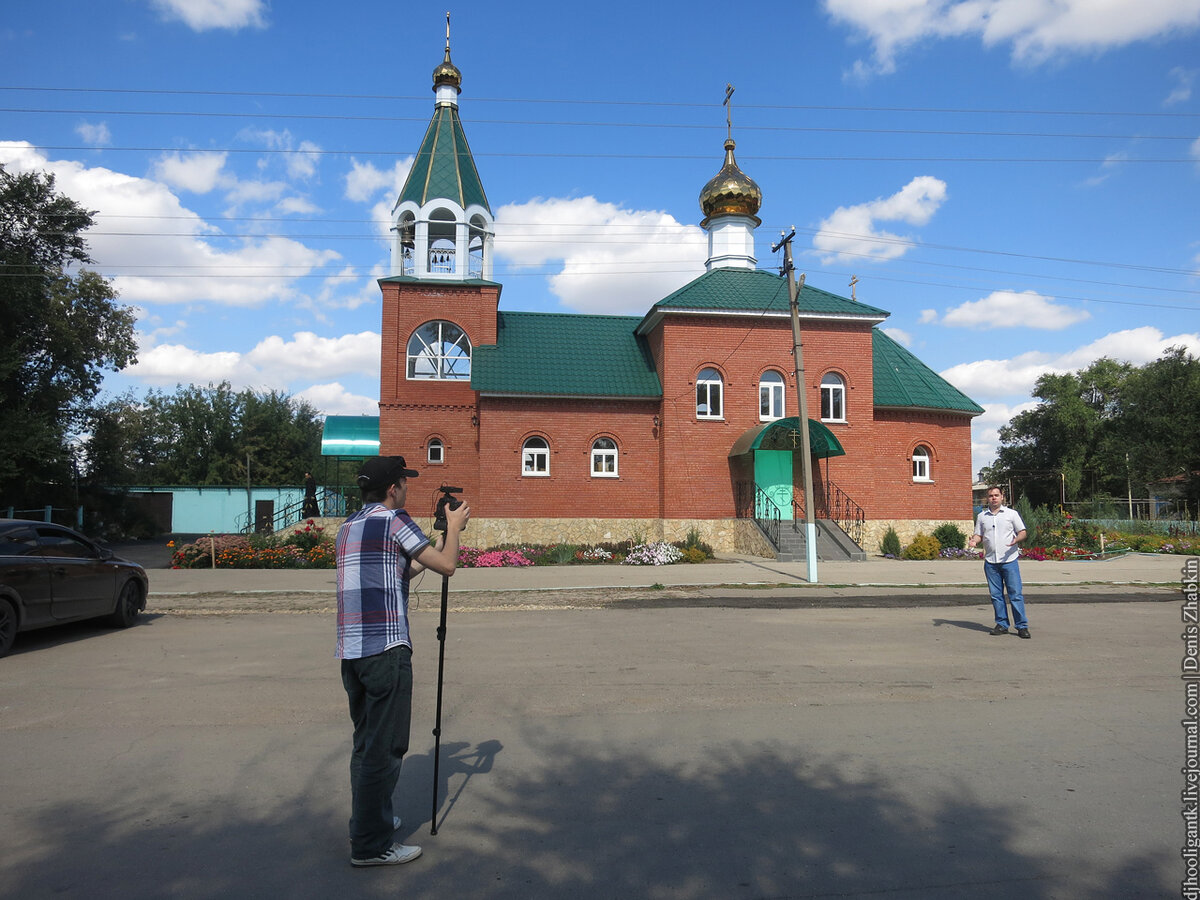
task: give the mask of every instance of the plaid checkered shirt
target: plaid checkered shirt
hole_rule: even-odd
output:
[[[372,503],[350,516],[339,528],[336,543],[338,617],[336,658],[355,659],[372,656],[399,645],[411,646],[408,621],[410,562],[430,541],[404,509],[390,510],[381,503]]]

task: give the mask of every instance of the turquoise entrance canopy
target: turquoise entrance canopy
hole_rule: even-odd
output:
[[[799,431],[799,417],[788,417],[751,428],[739,437],[729,452],[729,457],[737,457],[755,450],[797,450],[801,448],[802,437]],[[831,430],[818,421],[808,419],[810,447],[812,455],[823,458],[845,455],[845,451]]]
[[[364,458],[379,455],[379,416],[340,416],[330,415],[325,418],[322,438],[321,455],[327,457],[353,457]]]

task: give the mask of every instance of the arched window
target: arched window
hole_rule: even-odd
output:
[[[609,438],[598,438],[592,443],[591,458],[591,477],[618,477],[618,449],[615,441]]]
[[[720,373],[712,368],[705,368],[698,374],[696,382],[696,413],[698,419],[719,419],[723,417],[723,383]]]
[[[465,332],[455,324],[445,321],[432,321],[424,324],[410,338],[407,349],[407,378],[417,380],[466,380],[470,378],[471,344]]]
[[[444,444],[442,440],[437,438],[431,438],[427,445],[427,461],[431,464],[440,464],[444,462]]]
[[[913,450],[912,457],[912,472],[914,481],[931,481],[930,462],[930,452],[927,447],[920,445]]]
[[[549,450],[547,441],[540,437],[530,437],[523,443],[522,464],[522,476],[549,476]]]
[[[784,417],[784,380],[782,375],[775,371],[771,370],[766,372],[761,376],[759,385],[760,401],[760,421],[773,421]]]
[[[821,420],[826,421],[845,421],[845,387],[843,379],[835,373],[828,373],[821,380]]]

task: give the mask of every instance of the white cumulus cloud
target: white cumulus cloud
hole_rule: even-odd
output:
[[[1030,351],[1005,359],[984,359],[951,367],[941,372],[942,376],[975,400],[1004,399],[1031,395],[1038,377],[1047,373],[1063,374],[1085,368],[1097,359],[1108,357],[1138,366],[1156,360],[1171,346],[1182,346],[1194,355],[1200,355],[1200,331],[1166,336],[1152,325],[1111,333],[1080,347],[1059,353]]]
[[[153,164],[152,173],[154,178],[173,188],[197,194],[207,194],[222,183],[227,152],[194,152],[182,154],[176,152],[159,157]],[[226,184],[232,180],[225,176]]]
[[[151,6],[159,11],[165,19],[181,21],[196,32],[217,29],[236,30],[245,27],[266,27],[266,5],[263,0],[150,0]]]
[[[544,267],[556,270],[548,276],[551,291],[570,309],[589,313],[640,314],[659,299],[701,274],[707,253],[707,238],[697,226],[685,225],[662,211],[631,210],[592,197],[535,199],[525,203],[506,205],[497,211],[496,260],[504,260],[518,269]]]
[[[111,144],[111,133],[106,123],[102,122],[93,124],[93,123],[82,122],[76,126],[75,131],[84,142],[93,146],[107,146]]]
[[[131,176],[100,167],[88,167],[76,161],[50,160],[26,142],[0,142],[0,162],[13,171],[47,171],[56,177],[56,189],[86,208],[98,210],[97,223],[108,226],[87,235],[90,251],[103,275],[114,271],[113,282],[125,303],[198,303],[207,301],[225,305],[254,307],[272,300],[291,300],[299,295],[295,280],[341,258],[336,251],[311,248],[295,240],[280,237],[226,236],[183,205],[165,183]]]
[[[917,176],[895,194],[852,206],[840,207],[822,221],[813,239],[813,248],[821,254],[824,263],[895,259],[905,254],[914,242],[910,239],[879,229],[876,222],[901,222],[918,226],[927,224],[946,199],[947,191],[946,183],[932,176]]]
[[[326,415],[362,415],[377,416],[379,412],[378,398],[352,393],[339,382],[314,385],[298,392],[295,396],[306,401],[312,406]]]
[[[1031,290],[1020,292],[1002,290],[994,292],[985,298],[964,303],[948,311],[941,319],[941,323],[948,326],[981,329],[1020,327],[1048,330],[1062,330],[1090,318],[1090,312],[1053,303],[1053,298],[1046,297]]]
[[[346,186],[344,194],[347,199],[357,202],[369,202],[381,192],[386,191],[393,204],[402,189],[412,165],[414,157],[410,156],[403,160],[397,161],[391,169],[379,169],[370,162],[360,163],[356,158],[351,157],[351,168],[344,176]]]
[[[871,61],[860,60],[855,66],[855,74],[894,72],[897,55],[906,48],[926,40],[953,38],[976,38],[986,47],[1009,45],[1014,60],[1035,65],[1063,53],[1102,51],[1140,41],[1186,32],[1200,26],[1200,6],[1193,0],[991,0],[823,0],[826,11],[836,21],[845,24],[871,44],[875,55]]]

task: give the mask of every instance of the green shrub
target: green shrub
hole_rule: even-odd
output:
[[[902,550],[899,538],[897,533],[893,527],[889,526],[881,541],[880,548],[881,554],[885,556],[900,557]]]
[[[942,546],[934,536],[921,533],[916,536],[911,544],[903,550],[902,558],[912,560],[928,560],[937,559]]]
[[[709,558],[708,554],[700,547],[688,547],[682,551],[683,553],[684,562],[691,563],[703,563]]]
[[[936,528],[933,532],[933,537],[938,540],[941,548],[960,549],[964,547],[966,540],[966,536],[959,527],[951,523],[944,523]]]
[[[547,554],[553,563],[558,564],[567,564],[574,561],[577,551],[584,549],[572,544],[558,544],[551,548]]]

